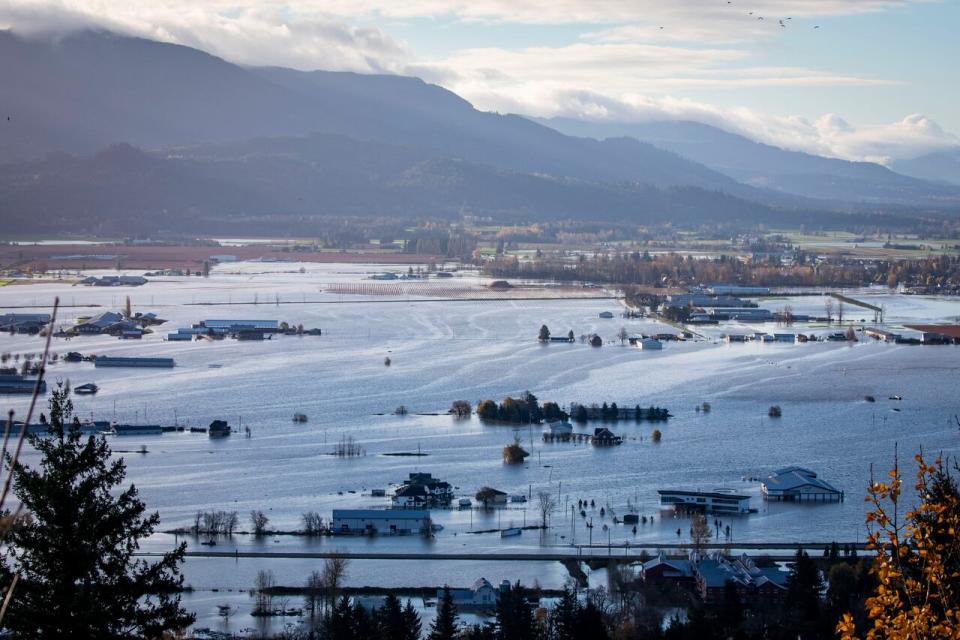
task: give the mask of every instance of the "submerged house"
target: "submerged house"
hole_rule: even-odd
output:
[[[482,577],[477,579],[470,588],[462,589],[450,589],[454,604],[459,608],[491,608],[496,605],[500,592],[504,587],[499,590],[492,585],[487,579]],[[443,596],[443,589],[438,589],[437,594],[437,600],[440,601]]]
[[[761,482],[761,489],[764,496],[767,500],[788,501],[841,502],[845,494],[817,476],[816,472],[802,467],[792,466],[777,470]]]
[[[13,332],[23,334],[36,334],[52,320],[50,314],[26,313],[27,314],[15,313],[0,314],[0,331],[5,332]]]
[[[451,485],[447,482],[436,479],[429,473],[410,473],[408,478],[401,486],[397,488],[392,497],[392,501],[395,506],[409,508],[414,507],[437,506],[446,506],[450,504],[453,498],[453,490]]]
[[[622,444],[623,438],[616,435],[606,427],[596,427],[590,442],[596,446],[613,446]]]
[[[545,440],[555,440],[566,441],[572,438],[573,432],[573,426],[568,422],[560,420],[553,420],[546,423],[543,435]]]

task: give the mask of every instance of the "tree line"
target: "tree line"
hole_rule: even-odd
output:
[[[485,263],[482,268],[485,275],[496,278],[523,278],[571,282],[595,282],[647,286],[685,286],[707,282],[732,282],[746,285],[765,286],[863,286],[878,284],[894,287],[899,285],[946,286],[960,286],[960,257],[943,255],[931,258],[869,261],[837,258],[819,262],[801,252],[795,256],[795,264],[789,266],[770,262],[741,260],[734,256],[722,255],[710,260],[676,253],[656,254],[636,251],[628,253],[600,254],[591,258],[581,254],[575,263],[557,256],[520,260],[515,256],[501,256]]]

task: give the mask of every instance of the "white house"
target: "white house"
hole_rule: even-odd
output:
[[[556,437],[569,437],[573,432],[573,427],[569,422],[558,420],[553,420],[546,423],[544,431],[544,434]]]
[[[433,478],[430,473],[410,473],[408,479],[401,486],[396,489],[392,498],[394,505],[407,508],[412,507],[441,506],[449,505],[453,498],[453,489],[450,483]]]
[[[460,608],[491,608],[495,606],[499,595],[499,590],[494,587],[489,581],[482,577],[477,579],[471,588],[461,589],[451,589],[451,594],[455,605]],[[437,596],[438,602],[443,596],[443,589],[438,589]]]
[[[334,509],[331,532],[336,535],[409,535],[423,533],[430,531],[431,524],[430,513],[426,511],[404,510],[375,510],[371,509],[339,510]]]

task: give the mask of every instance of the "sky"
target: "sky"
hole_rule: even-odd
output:
[[[956,31],[960,23],[960,0],[339,0],[0,0],[0,27],[26,33],[52,33],[92,26],[195,47],[241,64],[415,75],[457,92],[480,109],[545,117],[559,116],[605,121],[698,120],[775,145],[836,157],[884,162],[960,145],[960,48]]]

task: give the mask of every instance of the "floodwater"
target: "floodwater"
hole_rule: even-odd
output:
[[[468,553],[558,551],[574,543],[655,545],[686,541],[686,522],[658,509],[657,488],[727,488],[751,494],[756,514],[726,519],[734,543],[864,541],[864,499],[871,471],[882,475],[893,465],[895,447],[908,474],[914,452],[957,454],[960,435],[953,416],[960,413],[960,347],[895,345],[881,343],[721,344],[722,327],[701,331],[709,339],[666,344],[661,352],[642,351],[615,343],[621,325],[633,333],[665,330],[646,320],[599,319],[599,311],[621,311],[612,300],[545,300],[416,302],[416,298],[333,295],[322,291],[330,283],[355,282],[388,268],[376,265],[303,265],[245,263],[226,265],[209,278],[157,278],[140,288],[101,288],[48,284],[0,288],[0,306],[45,307],[58,294],[64,304],[100,304],[103,308],[64,308],[63,321],[122,306],[128,294],[135,311],[154,311],[169,322],[139,342],[96,336],[53,341],[55,351],[175,357],[175,369],[95,369],[91,363],[55,364],[47,379],[100,385],[97,396],[73,398],[80,417],[203,427],[216,418],[251,429],[251,435],[210,441],[205,434],[178,433],[113,438],[146,504],[160,513],[164,530],[187,526],[197,510],[238,510],[244,530],[250,509],[264,510],[277,530],[297,529],[302,512],[317,511],[327,518],[333,508],[388,506],[389,499],[369,497],[371,488],[388,489],[414,471],[426,471],[455,485],[457,495],[471,497],[484,484],[533,499],[498,511],[433,511],[433,520],[445,528],[431,541],[417,537],[364,539],[236,536],[217,545],[216,550],[307,551],[351,550]],[[667,424],[629,423],[611,426],[626,442],[617,448],[542,442],[539,428],[486,425],[476,419],[458,420],[444,414],[453,400],[499,399],[529,390],[543,400],[667,407],[673,415]],[[347,584],[393,586],[469,585],[479,576],[560,586],[568,576],[559,562],[352,562]],[[189,559],[186,581],[199,590],[188,598],[210,616],[213,589],[233,589],[244,598],[258,569],[272,567],[281,585],[299,585],[320,560]],[[165,333],[210,318],[282,320],[324,330],[323,337],[279,337],[263,342],[164,342]],[[847,494],[838,504],[798,505],[763,502],[755,479],[787,464],[810,467]],[[849,294],[886,307],[889,322],[952,321],[960,312],[959,300],[862,291]],[[511,539],[474,531],[537,523],[536,495],[543,490],[560,498],[546,536],[531,530]],[[542,323],[556,333],[599,334],[608,342],[599,349],[581,343],[540,345],[535,338]],[[0,352],[37,352],[43,347],[40,338],[2,335]],[[503,465],[500,449],[517,437],[532,454],[524,465]],[[364,448],[365,455],[347,460],[331,456],[335,443],[348,435]],[[795,313],[821,313],[823,298],[789,299]],[[628,511],[654,517],[633,531],[611,519]],[[170,548],[175,537],[158,532],[144,547],[152,551]],[[596,525],[590,531],[573,505],[583,498],[596,506],[585,510]],[[27,399],[3,396],[0,405],[24,413]],[[859,325],[873,314],[847,305],[848,318]],[[767,418],[769,405],[780,405],[783,418]],[[392,457],[384,454],[420,451],[423,457]],[[309,415],[308,423],[292,423],[295,411]],[[810,330],[794,326],[805,333],[843,330],[821,326]],[[660,443],[650,441],[653,427],[664,432]],[[694,409],[705,401],[713,406],[709,414]],[[391,415],[400,404],[410,410],[406,416]],[[189,537],[190,549],[206,549]],[[776,310],[781,301],[761,303]]]

